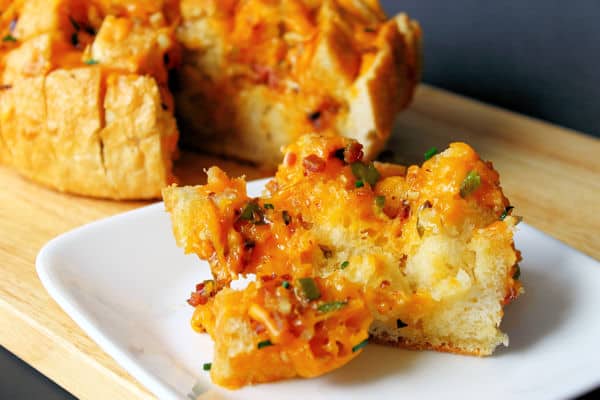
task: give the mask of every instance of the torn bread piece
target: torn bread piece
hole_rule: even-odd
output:
[[[215,166],[208,170],[208,182],[205,186],[164,188],[165,207],[171,214],[175,239],[186,253],[194,253],[209,263],[214,280],[198,284],[189,301],[196,308],[192,324],[196,331],[206,329],[216,343],[212,378],[216,383],[230,387],[303,375],[296,367],[282,368],[279,360],[271,365],[249,343],[267,340],[278,346],[270,349],[273,359],[289,360],[290,342],[283,339],[295,325],[303,328],[291,337],[310,343],[317,333],[306,314],[323,308],[344,319],[348,304],[363,304],[366,311],[353,318],[352,332],[363,332],[355,327],[366,325],[373,341],[415,349],[429,349],[482,356],[491,354],[499,344],[508,344],[508,336],[499,329],[504,306],[521,294],[518,265],[520,255],[512,241],[517,218],[510,216],[511,207],[502,192],[497,172],[465,143],[455,143],[420,166],[404,166],[364,161],[362,146],[349,138],[306,135],[285,149],[284,161],[260,198],[249,198],[243,177],[232,179]],[[319,342],[323,347],[346,350],[350,345],[325,329]],[[244,290],[230,289],[233,280],[254,274],[257,281]],[[303,284],[308,279],[310,291],[327,294],[307,296]],[[238,322],[235,328],[224,323],[235,313]],[[339,361],[318,370],[324,373],[344,363]],[[362,341],[352,344],[353,354],[360,350]],[[258,368],[265,373],[259,376],[248,373]],[[314,352],[330,359],[333,353]],[[230,361],[238,357],[245,360],[240,364]],[[303,308],[293,308],[297,301]]]

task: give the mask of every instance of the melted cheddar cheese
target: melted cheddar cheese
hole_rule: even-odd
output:
[[[215,339],[215,358],[211,375],[216,383],[230,387],[296,376],[315,376],[337,368],[361,351],[355,346],[370,333],[379,341],[389,341],[400,331],[402,336],[393,340],[405,346],[486,355],[507,338],[497,328],[505,301],[521,292],[519,281],[513,277],[519,256],[512,243],[513,217],[500,218],[509,205],[500,188],[498,174],[465,143],[452,143],[449,149],[418,166],[405,167],[364,161],[360,144],[344,138],[307,134],[285,149],[283,164],[260,198],[248,198],[243,178],[232,179],[216,167],[208,170],[208,182],[205,186],[165,189],[165,205],[172,214],[175,237],[182,247],[208,261],[215,278],[208,291],[202,283],[189,301],[196,307],[191,326],[198,331],[206,330]],[[303,279],[313,280],[321,295],[306,301],[301,283]],[[244,290],[229,289],[232,280],[253,274],[257,279]],[[268,339],[274,346],[260,349],[255,344]],[[466,187],[467,176],[476,177],[476,184]],[[326,313],[318,313],[319,308],[333,309]],[[471,306],[473,312],[461,312]]]

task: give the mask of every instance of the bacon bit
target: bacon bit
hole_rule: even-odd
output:
[[[408,256],[405,254],[403,254],[400,259],[399,261],[399,265],[401,269],[405,268]]]
[[[390,286],[391,285],[390,281],[386,280],[383,280],[380,284],[380,288],[383,289]]]
[[[203,305],[207,303],[210,297],[215,296],[215,288],[214,281],[209,280],[200,283],[195,286],[196,291],[191,293],[190,297],[187,301],[191,306],[195,307],[199,305]]]
[[[292,152],[289,152],[285,154],[283,162],[285,166],[289,167],[293,166],[296,162],[297,158],[297,155],[296,154]]]
[[[206,304],[207,300],[207,298],[202,296],[196,292],[192,292],[189,299],[187,300],[188,304],[194,307],[199,306],[197,305],[202,305]]]
[[[260,277],[260,279],[264,282],[268,282],[273,280],[278,276],[274,273],[269,274],[271,275],[265,275]]]
[[[290,274],[285,274],[281,276],[281,279],[284,280],[290,281],[292,278]]]
[[[315,154],[311,154],[303,159],[303,165],[305,169],[306,170],[310,172],[316,173],[320,172],[324,170],[326,165],[325,160],[324,160],[316,155]]]
[[[344,161],[349,164],[362,160],[364,155],[363,148],[362,144],[356,142],[352,142],[344,149]]]
[[[397,216],[402,219],[406,219],[409,217],[411,209],[410,204],[407,200],[404,200],[403,199],[402,204]]]
[[[252,69],[255,74],[254,79],[256,83],[261,84],[265,84],[271,88],[275,88],[279,86],[280,79],[277,76],[271,67],[254,64],[252,65]]]

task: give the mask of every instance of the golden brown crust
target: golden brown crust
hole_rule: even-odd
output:
[[[480,351],[471,351],[463,347],[455,346],[450,343],[442,345],[433,345],[428,342],[411,342],[405,338],[401,337],[396,338],[392,338],[381,335],[370,335],[370,342],[390,346],[411,350],[416,350],[420,351],[425,350],[429,350],[463,355],[480,356],[488,355],[483,353]]]

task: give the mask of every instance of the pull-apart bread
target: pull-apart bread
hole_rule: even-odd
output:
[[[232,388],[297,376],[314,377],[339,367],[358,355],[370,336],[373,341],[415,349],[428,349],[481,356],[491,354],[498,345],[508,343],[508,336],[499,329],[504,306],[520,294],[518,252],[513,245],[513,232],[518,219],[510,215],[512,209],[501,190],[498,173],[466,144],[455,143],[420,166],[401,167],[397,165],[363,161],[363,146],[350,139],[313,134],[304,136],[286,148],[283,162],[260,198],[248,197],[244,178],[231,178],[218,168],[209,168],[207,185],[191,187],[168,187],[163,190],[166,208],[170,212],[176,241],[188,253],[194,253],[209,263],[214,279],[198,283],[188,302],[195,307],[192,322],[193,329],[208,332],[216,343],[211,375],[217,384]],[[232,288],[232,281],[252,275],[256,278],[245,289]]]
[[[388,20],[376,0],[208,1],[181,0],[182,23],[177,35],[183,47],[183,65],[177,73],[180,89],[175,93],[179,121],[184,132],[183,141],[213,152],[273,166],[279,164],[281,147],[310,132],[332,132],[356,139],[363,143],[365,156],[370,159],[381,149],[390,133],[397,113],[409,103],[420,76],[420,50],[421,34],[418,24],[402,14]]]
[[[176,61],[175,26],[168,15],[162,12],[162,2],[124,1],[28,0],[11,2],[2,14],[2,27],[5,35],[2,42],[0,80],[0,159],[31,179],[63,191],[92,196],[122,199],[158,197],[162,187],[174,180],[171,174],[171,161],[176,148],[178,134],[173,112],[173,99],[167,88],[168,60]]]
[[[174,116],[175,107],[184,140],[202,150],[272,166],[278,162],[280,148],[304,133],[318,131],[357,137],[365,143],[367,156],[372,157],[384,144],[395,116],[410,100],[420,72],[420,32],[417,24],[402,14],[388,21],[375,0],[270,1],[264,0],[229,1],[205,0],[23,0],[5,2],[0,22],[3,37],[0,47],[0,160],[31,179],[63,191],[92,196],[122,199],[160,197],[160,188],[174,181],[171,168],[177,145],[178,132]]]

